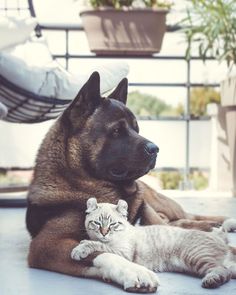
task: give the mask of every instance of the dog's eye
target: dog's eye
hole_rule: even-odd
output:
[[[114,137],[118,137],[120,133],[120,128],[117,127],[113,129],[113,133],[112,133]]]

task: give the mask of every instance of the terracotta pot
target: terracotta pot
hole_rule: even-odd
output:
[[[233,193],[236,198],[236,76],[233,76],[228,78],[221,83],[221,104],[223,107],[225,111],[226,120],[227,136],[230,153],[230,157],[231,159],[230,163],[232,175],[233,185]]]
[[[168,10],[151,9],[147,8],[133,9],[125,9],[101,8],[103,9],[87,10],[80,13],[91,51],[99,55],[151,55],[160,52],[163,38],[166,28],[166,15]]]

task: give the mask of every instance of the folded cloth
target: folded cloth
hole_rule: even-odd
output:
[[[6,106],[2,103],[0,101],[0,119],[4,118],[7,114],[8,111]]]

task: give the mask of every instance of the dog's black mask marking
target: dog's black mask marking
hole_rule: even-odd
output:
[[[151,153],[147,152],[147,147],[150,142],[138,134],[139,131],[137,122],[133,114],[123,104],[113,99],[104,102],[95,114],[96,120],[96,124],[94,130],[91,130],[91,136],[96,141],[96,137],[98,138],[105,135],[106,139],[98,155],[94,164],[96,175],[98,177],[115,181],[120,181],[136,179],[141,176],[147,173],[150,169],[154,168],[156,160],[157,152]]]

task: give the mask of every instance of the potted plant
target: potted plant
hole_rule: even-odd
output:
[[[119,1],[115,0],[92,0],[88,1],[92,8],[82,11],[80,14],[90,48],[90,50],[98,55],[151,55],[160,51],[164,34],[166,30],[166,15],[170,7],[170,3],[157,0],[144,0],[140,1],[128,0]]]
[[[200,57],[205,61],[206,57],[210,55],[221,61],[219,62],[225,61],[227,64],[229,69],[229,73],[225,80],[221,82],[221,105],[224,110],[219,112],[225,114],[226,129],[231,161],[231,168],[233,183],[233,193],[236,197],[236,0],[189,0],[190,5],[187,10],[187,16],[182,22],[188,43],[186,54],[189,58],[193,43],[197,44]]]

